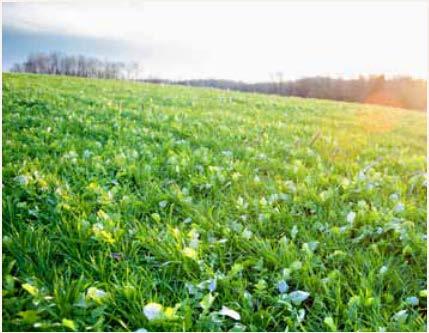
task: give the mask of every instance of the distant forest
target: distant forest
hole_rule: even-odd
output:
[[[188,80],[176,81],[155,79],[139,80],[140,81],[155,83],[174,84],[202,87],[209,87],[247,92],[252,92],[309,98],[329,99],[333,100],[364,103],[385,105],[410,109],[425,111],[427,103],[427,80],[415,79],[408,77],[398,77],[387,79],[382,75],[379,76],[361,77],[357,79],[344,80],[325,77],[313,77],[305,78],[293,81],[273,80],[272,82],[250,83],[228,80],[219,80],[215,79],[201,80]]]
[[[345,80],[326,77],[312,77],[291,81],[284,81],[282,73],[277,73],[270,82],[252,83],[247,83],[239,81],[211,79],[191,80],[179,80],[149,79],[141,80],[137,78],[142,70],[138,63],[111,62],[83,56],[69,56],[54,52],[49,54],[42,53],[30,55],[25,62],[13,66],[11,71],[57,75],[64,75],[110,79],[123,79],[154,83],[173,84],[202,87],[210,87],[229,90],[236,90],[246,92],[252,92],[309,98],[329,99],[342,101],[377,104],[419,110],[426,110],[427,100],[427,81],[404,76],[386,79],[383,75],[366,77],[362,76],[356,79]]]

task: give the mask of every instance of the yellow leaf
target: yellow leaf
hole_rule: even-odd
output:
[[[24,289],[33,296],[36,296],[37,295],[39,291],[38,288],[31,285],[27,283],[26,283],[22,285],[23,290]]]
[[[197,257],[197,252],[193,249],[189,247],[187,247],[183,249],[183,254],[187,257],[191,258],[192,259],[196,259]]]
[[[74,322],[73,320],[65,319],[65,317],[62,321],[63,326],[70,329],[70,330],[75,331],[76,331],[76,327]]]

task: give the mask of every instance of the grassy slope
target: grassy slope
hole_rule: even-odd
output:
[[[191,88],[60,77],[3,74],[3,330],[61,330],[73,328],[84,330],[221,330],[306,330],[425,330],[427,300],[418,294],[426,288],[426,188],[423,174],[426,170],[426,114],[382,107]],[[141,311],[149,301],[171,307],[180,304],[173,318],[149,322]],[[207,285],[214,278],[216,282],[212,306],[204,311],[198,303],[209,293]],[[240,324],[216,312],[224,305],[241,314]],[[308,292],[310,296],[300,304],[291,303],[289,293],[297,290]],[[280,296],[277,284],[286,280],[290,290]],[[108,293],[106,297],[91,296],[90,286]],[[419,305],[406,304],[406,297],[418,297]],[[407,310],[406,320],[392,316],[400,310]],[[351,224],[345,219],[351,211],[357,214]],[[210,305],[208,295],[202,303]]]

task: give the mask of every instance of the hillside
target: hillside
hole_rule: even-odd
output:
[[[24,74],[3,74],[3,187],[2,191],[3,243],[3,330],[154,331],[285,331],[367,330],[426,331],[426,113],[370,105],[270,96],[208,89]]]

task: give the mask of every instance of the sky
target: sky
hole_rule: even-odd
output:
[[[7,70],[16,62],[22,62],[29,53],[58,51],[68,54],[81,54],[114,61],[138,61],[143,69],[141,77],[153,77],[169,79],[211,78],[241,80],[249,82],[269,81],[274,73],[282,72],[284,80],[317,75],[348,78],[360,75],[382,74],[391,75],[409,75],[423,78],[427,77],[428,49],[427,1],[333,1],[329,2],[319,1],[263,1],[198,1],[159,1],[155,2],[139,1],[107,1],[75,2],[2,3],[2,69]]]

